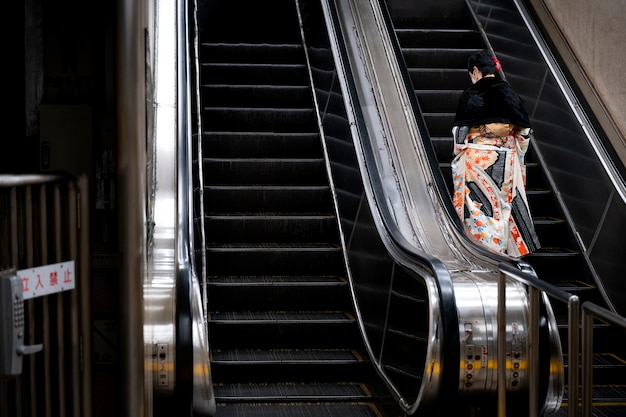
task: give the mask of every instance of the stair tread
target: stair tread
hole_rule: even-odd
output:
[[[292,243],[231,243],[233,242],[227,244],[207,243],[206,248],[215,251],[257,251],[264,250],[305,251],[334,250],[339,250],[339,244],[329,243],[300,243],[296,242]]]
[[[329,185],[314,185],[280,184],[234,184],[230,185],[218,184],[206,184],[203,189],[216,190],[228,190],[232,189],[241,191],[245,190],[258,191],[273,191],[298,190],[303,191],[310,190],[314,191],[323,190],[329,190]]]
[[[204,157],[203,160],[205,162],[255,162],[255,163],[259,162],[271,164],[278,162],[301,163],[318,163],[323,162],[323,158],[303,158],[299,157],[289,158],[265,157],[261,158],[257,157],[245,158],[228,157],[218,158],[208,157]]]
[[[347,282],[345,278],[336,276],[215,276],[213,277],[208,277],[208,285],[213,286],[225,286],[229,285],[238,286],[270,286],[279,285],[283,286],[292,285],[345,285]]]
[[[223,46],[229,48],[258,48],[262,50],[265,50],[273,48],[291,48],[295,50],[302,49],[302,45],[298,43],[280,42],[239,42],[235,43],[231,42],[215,42],[207,41],[205,42],[201,42],[201,46],[215,46],[219,47]]]
[[[269,350],[253,349],[237,349],[221,350],[217,349],[212,351],[212,362],[236,361],[241,362],[278,362],[283,363],[288,362],[292,363],[299,362],[321,361],[328,362],[362,362],[364,359],[358,352],[350,349],[273,349]]]
[[[231,384],[215,384],[215,396],[218,401],[233,398],[240,400],[252,399],[259,400],[278,398],[284,400],[305,401],[309,399],[313,399],[323,401],[327,401],[331,399],[339,399],[344,400],[348,398],[358,399],[369,398],[372,396],[370,392],[365,385],[357,383],[280,383],[248,384],[235,383]]]
[[[285,403],[268,403],[261,402],[257,403],[227,404],[217,403],[218,414],[224,416],[237,416],[260,417],[272,416],[281,417],[295,416],[310,417],[332,416],[355,417],[380,417],[380,413],[373,406],[368,403],[353,402],[335,403],[318,402],[312,403],[295,402]]]
[[[280,324],[291,323],[313,323],[336,323],[351,322],[356,319],[350,314],[342,311],[333,312],[313,311],[227,311],[223,312],[209,312],[209,321],[212,323],[239,323],[243,322]]]
[[[322,213],[276,213],[256,212],[252,213],[248,212],[244,213],[225,213],[221,212],[219,213],[213,213],[205,215],[205,219],[260,219],[275,220],[294,219],[305,220],[316,219],[333,219],[336,217],[332,214]]]

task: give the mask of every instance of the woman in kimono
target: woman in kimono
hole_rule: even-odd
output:
[[[499,60],[483,51],[473,54],[468,60],[468,70],[472,85],[461,94],[452,130],[454,139],[454,158],[451,165],[454,185],[453,203],[469,234],[478,241],[494,251],[514,257],[521,257],[539,249],[540,245],[534,227],[525,191],[526,177],[524,157],[529,145],[530,123],[524,102],[508,83],[497,76],[500,66]]]

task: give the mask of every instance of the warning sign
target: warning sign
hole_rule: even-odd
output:
[[[74,260],[70,261],[53,264],[27,269],[17,271],[18,278],[21,280],[23,295],[23,299],[28,299],[73,289],[75,288],[75,281]]]

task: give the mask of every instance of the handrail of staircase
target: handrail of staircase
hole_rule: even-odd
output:
[[[570,369],[577,368],[576,361],[580,351],[579,345],[580,335],[578,331],[580,320],[580,301],[578,296],[569,293],[546,281],[539,279],[536,275],[521,271],[505,263],[501,263],[499,267],[498,288],[498,317],[503,317],[506,313],[506,301],[505,297],[506,277],[511,278],[529,286],[530,314],[529,322],[531,338],[531,350],[529,360],[530,386],[529,396],[530,408],[530,417],[535,417],[538,409],[538,394],[537,389],[539,385],[538,371],[540,343],[534,343],[533,340],[538,340],[538,329],[540,325],[539,305],[541,296],[548,295],[554,300],[568,304],[568,349],[570,361]],[[568,383],[570,395],[578,391],[579,378],[577,372],[568,372]],[[498,397],[499,413],[504,413],[505,399],[504,383],[498,385]],[[504,320],[498,320],[498,346],[502,346],[506,332]],[[504,372],[505,357],[505,351],[498,349],[498,372]],[[573,417],[577,415],[577,402],[570,397],[569,401],[568,416]],[[498,378],[501,382],[505,375],[499,374]]]
[[[597,319],[609,325],[626,330],[626,318],[610,310],[588,301],[580,303],[579,297],[561,289],[528,273],[522,272],[504,263],[500,265],[498,315],[505,314],[506,299],[503,295],[507,277],[528,285],[531,299],[531,318],[529,322],[531,326],[538,327],[540,319],[537,312],[540,292],[556,300],[568,305],[568,355],[570,359],[569,369],[581,369],[580,378],[578,372],[568,372],[568,379],[568,417],[574,417],[580,415],[587,417],[592,417],[593,355],[593,342],[594,320]],[[532,344],[532,353],[529,364],[535,383],[531,386],[536,387],[538,375],[537,370],[538,357],[541,346],[537,344]],[[531,404],[536,404],[537,396],[536,390],[531,390],[529,394],[529,400]],[[499,407],[504,410],[503,391],[499,388]],[[504,335],[505,331],[503,321],[498,322],[498,335]],[[498,363],[504,363],[503,352],[498,351]],[[530,406],[531,414],[538,408]],[[580,392],[581,398],[576,397]],[[535,417],[536,413],[529,416]],[[503,368],[499,365],[498,370]]]
[[[200,286],[194,262],[195,252],[193,235],[194,219],[193,215],[192,154],[192,104],[195,85],[192,81],[192,73],[196,68],[192,60],[196,56],[193,47],[197,35],[195,25],[195,3],[178,0],[174,3],[157,2],[154,11],[154,33],[151,67],[154,105],[149,109],[154,113],[147,119],[155,124],[149,128],[149,149],[153,152],[149,158],[148,193],[153,200],[148,202],[148,251],[147,280],[144,287],[145,318],[144,329],[146,352],[152,352],[152,356],[145,359],[153,361],[153,372],[147,375],[146,395],[153,395],[154,415],[168,415],[173,411],[196,416],[211,416],[215,414],[215,402],[209,367],[208,340],[200,293]]]
[[[361,38],[362,34],[357,34],[356,26],[372,28],[370,18],[360,13],[362,8],[368,8],[367,2],[354,1],[341,3],[322,2],[327,20],[334,55],[344,57],[336,59],[337,71],[345,86],[344,94],[351,103],[346,106],[352,110],[348,117],[358,156],[362,161],[360,165],[365,166],[363,179],[368,201],[374,206],[371,211],[377,228],[385,246],[394,259],[402,266],[409,269],[413,268],[416,275],[424,280],[425,285],[437,288],[430,294],[437,294],[434,309],[430,314],[440,315],[447,322],[439,323],[442,334],[438,340],[445,345],[445,349],[440,349],[444,357],[438,371],[446,372],[441,377],[439,390],[452,391],[459,385],[459,354],[460,340],[455,297],[451,272],[460,276],[466,273],[472,274],[472,268],[453,259],[442,239],[452,239],[458,245],[463,245],[465,236],[453,230],[451,226],[446,229],[437,230],[438,224],[425,223],[423,219],[418,218],[412,223],[402,216],[408,213],[409,218],[414,212],[429,215],[420,211],[421,203],[406,197],[413,191],[425,195],[419,184],[402,195],[390,194],[385,187],[392,179],[392,175],[382,173],[381,167],[390,162],[385,159],[385,152],[392,153],[386,148],[396,146],[393,136],[395,125],[391,126],[394,122],[402,124],[401,117],[410,118],[408,101],[398,106],[391,97],[392,107],[387,108],[385,103],[376,102],[385,100],[384,94],[375,97],[381,87],[376,77],[384,74],[376,74],[376,65],[372,65],[372,69],[357,69],[355,74],[350,72],[360,67],[361,61],[376,60],[371,54],[377,54],[378,58],[384,59],[385,52],[389,61],[395,59],[388,55],[399,52],[390,48],[383,52],[369,50],[368,39]],[[495,282],[499,262],[504,262],[522,270],[530,270],[529,266],[522,262],[515,262],[510,259],[467,245],[468,256],[489,266]],[[433,393],[433,386],[428,387],[429,393],[425,394],[425,383],[421,384],[418,396],[408,395],[415,400],[409,401],[396,388],[391,380],[385,380],[398,397],[399,404],[409,414],[414,413],[420,405],[420,401]],[[425,187],[430,199],[443,201],[441,187],[435,186],[436,178]],[[421,240],[418,245],[407,238],[407,230],[415,230]],[[396,83],[395,88],[400,88],[403,81],[402,75],[394,74],[392,83]],[[424,171],[433,170],[433,165],[420,159],[421,166]],[[446,217],[446,211],[441,205],[434,216]],[[376,125],[377,116],[381,120],[387,117],[386,122],[390,125]],[[458,216],[452,216],[448,212],[450,224],[458,223]],[[400,190],[405,185],[402,178],[395,178]],[[378,142],[373,143],[369,135],[378,135]],[[350,38],[351,46],[346,46],[348,42],[341,37],[345,35]],[[413,169],[413,176],[425,173],[417,169]],[[447,264],[437,257],[439,252],[445,257]],[[397,208],[406,203],[405,212]],[[372,96],[368,96],[368,86],[373,91]],[[426,250],[417,249],[419,245],[424,245]],[[379,139],[389,138],[387,144]],[[425,270],[429,270],[433,275],[424,274]],[[402,143],[402,149],[406,150],[406,143]],[[407,167],[394,167],[399,171]],[[408,125],[408,130],[413,134],[412,127]],[[350,47],[352,55],[345,51]],[[370,117],[369,122],[364,122],[366,117]],[[386,113],[378,116],[375,112]],[[431,243],[430,239],[431,235],[435,240]],[[344,23],[343,34],[340,28]],[[404,132],[399,124],[399,131]],[[354,23],[349,16],[353,16]],[[554,325],[551,330],[554,334]]]
[[[357,306],[358,321],[364,335],[365,344],[371,359],[388,388],[402,409],[409,414],[413,414],[419,405],[425,403],[422,399],[428,397],[432,400],[432,391],[443,387],[447,391],[455,389],[458,382],[457,368],[453,365],[458,362],[458,323],[451,277],[447,268],[439,259],[422,252],[416,252],[401,232],[393,220],[393,216],[386,202],[376,200],[375,196],[382,197],[384,184],[375,180],[362,180],[364,189],[356,192],[363,193],[360,197],[363,210],[370,211],[368,204],[378,204],[371,212],[376,226],[368,224],[362,227],[382,227],[378,237],[384,246],[393,265],[391,269],[403,270],[406,275],[418,279],[428,290],[428,302],[431,309],[427,317],[423,318],[428,324],[428,334],[423,336],[429,340],[436,340],[449,348],[440,350],[429,348],[425,361],[428,365],[420,377],[431,382],[422,384],[413,392],[402,392],[386,374],[384,360],[372,345],[367,335],[366,325],[359,311],[359,301],[353,291],[354,302]],[[364,139],[360,145],[363,149],[355,151],[366,159],[366,165],[370,167],[369,176],[377,179],[376,164],[373,155],[372,143]],[[357,111],[343,121],[350,124],[354,136],[367,135],[367,128]],[[335,121],[336,115],[328,115],[324,103],[317,103],[320,126],[324,124],[325,117]],[[318,52],[319,45],[308,46],[304,32],[309,33],[311,28],[305,28],[302,35],[310,71],[312,66],[308,54],[309,48]],[[337,201],[337,194],[353,193],[353,190],[336,191],[331,167],[327,167],[330,171],[332,194],[336,197],[335,206],[341,206]],[[342,161],[332,161],[326,142],[324,129],[321,130],[323,146],[329,160],[328,165],[338,164],[342,165]],[[326,18],[337,19],[331,6],[325,2],[321,2]],[[342,230],[341,234],[346,258],[350,260],[351,246]],[[302,14],[307,15],[307,22],[311,22],[311,16],[301,8],[306,7],[307,0],[296,0],[297,5]],[[315,91],[321,91],[329,86],[317,86],[314,75],[309,73]],[[347,271],[351,286],[355,286],[353,273],[349,265]],[[452,365],[442,368],[433,365],[442,362]],[[338,34],[330,35],[334,40]],[[341,220],[338,228],[343,228]],[[342,48],[340,40],[337,47]],[[304,20],[301,16],[301,26]],[[356,95],[354,89],[351,94]],[[331,26],[338,27],[336,23]]]
[[[178,110],[177,178],[178,192],[177,259],[177,281],[176,285],[177,299],[177,348],[185,349],[182,358],[177,355],[178,379],[183,375],[191,375],[191,379],[182,387],[177,387],[178,391],[187,390],[191,398],[191,408],[194,416],[202,417],[215,415],[216,407],[209,366],[208,332],[206,327],[205,314],[200,293],[200,285],[195,262],[193,196],[193,158],[192,154],[194,97],[198,93],[196,84],[192,78],[198,72],[197,47],[197,5],[195,1],[177,0],[177,36]],[[185,345],[181,347],[179,341],[184,341]],[[201,141],[201,130],[198,134]]]
[[[447,347],[436,353],[429,351],[425,361],[430,364],[437,362],[447,364],[435,371],[441,375],[435,378],[439,382],[431,384],[452,388],[458,384],[458,346],[458,323],[452,282],[449,271],[440,260],[424,252],[416,251],[414,247],[406,238],[394,220],[394,216],[386,201],[380,201],[381,196],[385,195],[383,182],[376,179],[382,176],[378,171],[375,156],[374,144],[367,140],[361,140],[359,144],[361,150],[356,151],[363,158],[368,169],[369,180],[364,181],[365,194],[370,196],[366,199],[377,206],[371,211],[376,227],[380,227],[379,234],[383,243],[396,265],[409,271],[411,276],[421,279],[428,290],[429,300],[434,311],[430,311],[431,321],[430,334],[424,337],[437,339]],[[387,375],[380,357],[374,353],[366,336],[366,347],[381,376],[403,410],[409,414],[414,414],[424,397],[432,394],[433,387],[425,383],[417,388],[418,392],[410,394],[413,399],[408,399]],[[339,27],[336,12],[332,5],[323,1],[322,6],[328,19],[336,21],[329,29],[333,33],[329,36],[336,40],[335,47],[340,49],[344,48],[340,33],[333,32]],[[363,117],[357,111],[348,116],[354,137],[362,138],[368,135]],[[425,370],[424,380],[429,380],[432,376],[432,367]],[[356,101],[357,93],[353,86],[347,86],[353,90],[348,94]],[[339,74],[350,69],[343,68],[338,70]],[[443,357],[431,357],[440,353]],[[360,318],[360,326],[365,326]]]
[[[582,304],[582,326],[581,333],[582,343],[581,368],[582,372],[581,393],[582,398],[581,405],[583,417],[593,417],[593,394],[592,390],[593,384],[593,339],[594,319],[598,319],[612,326],[626,330],[626,317],[621,316],[614,312],[599,306],[591,301],[587,301]],[[567,415],[571,417],[575,416],[574,411]],[[576,385],[577,390],[575,392],[579,392]],[[571,388],[568,392],[572,392]]]
[[[24,404],[31,404],[31,415],[49,413],[57,415],[91,415],[93,405],[92,378],[92,338],[93,324],[90,304],[91,296],[91,255],[89,242],[90,230],[89,180],[86,174],[76,176],[63,172],[48,173],[0,174],[0,265],[3,270],[24,271],[68,261],[74,261],[74,287],[60,291],[62,286],[47,286],[54,291],[40,293],[22,300],[24,305],[24,333],[22,343],[43,346],[42,351],[34,355],[22,355],[24,364],[16,375],[12,373],[16,368],[2,369],[11,373],[0,375],[0,414],[22,409]],[[55,323],[57,331],[48,331]],[[37,402],[31,395],[37,391]],[[56,396],[57,401],[49,401]]]

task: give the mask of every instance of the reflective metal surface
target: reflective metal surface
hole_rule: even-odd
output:
[[[314,82],[320,106],[327,150],[355,300],[368,346],[381,374],[408,413],[449,406],[466,411],[494,402],[497,386],[496,357],[497,263],[512,261],[476,250],[459,233],[453,217],[447,212],[420,137],[420,129],[412,118],[411,102],[385,26],[385,20],[376,2],[353,0],[322,4],[330,33],[329,44],[324,45],[319,34],[316,43],[310,41]],[[528,313],[527,293],[521,285],[511,282],[506,290],[508,303],[506,349],[514,359],[507,365],[506,381],[509,394],[514,399],[518,391],[527,397]],[[562,386],[562,368],[555,366],[555,373],[549,376],[555,389],[544,395],[545,403],[560,403],[559,390]],[[555,327],[543,334],[548,344],[560,344]],[[322,52],[324,47],[332,51],[337,69]],[[553,362],[561,363],[560,350],[555,348]]]
[[[148,239],[146,278],[144,288],[145,318],[144,323],[146,389],[154,393],[154,415],[166,415],[174,411],[185,413],[185,409],[197,416],[215,415],[215,402],[211,380],[206,330],[199,285],[193,262],[191,175],[190,84],[190,75],[192,64],[188,62],[189,48],[194,42],[188,39],[196,34],[188,28],[188,19],[193,19],[193,7],[188,11],[186,1],[170,2],[155,2],[153,73],[154,79],[152,128],[149,145],[151,159],[147,165],[150,169],[148,218],[146,235]]]

